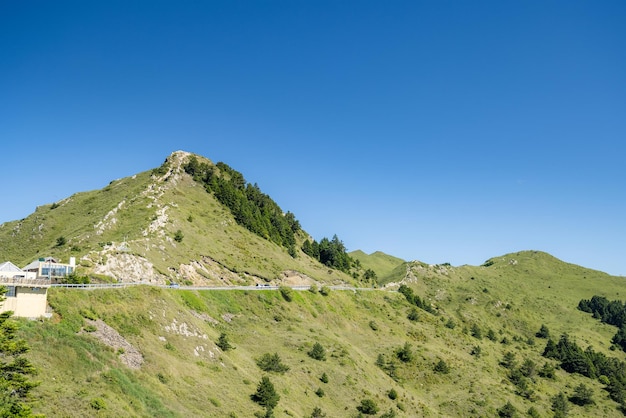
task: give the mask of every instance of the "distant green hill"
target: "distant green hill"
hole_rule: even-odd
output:
[[[363,269],[372,269],[380,280],[390,275],[392,271],[406,261],[400,258],[377,251],[370,254],[367,254],[360,250],[357,250],[349,253],[352,258],[359,261]]]

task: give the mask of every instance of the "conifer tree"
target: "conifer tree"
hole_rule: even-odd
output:
[[[9,311],[0,313],[0,417],[27,417],[32,415],[30,406],[26,404],[29,392],[39,383],[30,381],[28,377],[36,374],[36,369],[23,355],[29,351],[29,347],[23,339],[17,338],[16,333],[18,329],[18,324],[10,319],[14,312]],[[5,299],[6,287],[0,287],[0,302]]]

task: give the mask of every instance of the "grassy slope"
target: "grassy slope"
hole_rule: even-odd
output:
[[[293,302],[287,302],[275,291],[190,291],[140,287],[125,290],[93,291],[51,290],[50,299],[57,313],[51,322],[24,322],[23,332],[33,348],[31,358],[40,370],[36,410],[54,416],[96,414],[90,404],[96,397],[103,400],[107,408],[96,412],[101,416],[228,416],[249,417],[261,409],[249,399],[263,373],[254,362],[263,353],[278,353],[290,369],[285,375],[269,374],[281,396],[276,416],[306,416],[318,405],[330,416],[355,416],[360,399],[374,398],[383,412],[392,408],[401,416],[495,416],[498,408],[510,400],[521,413],[533,406],[544,416],[550,416],[550,398],[560,391],[570,394],[581,381],[594,390],[595,406],[583,408],[570,404],[570,416],[622,416],[596,381],[558,371],[556,380],[536,378],[533,387],[538,397],[533,403],[515,394],[515,387],[507,381],[506,370],[498,364],[506,351],[514,352],[519,363],[528,358],[541,366],[545,340],[534,338],[534,334],[544,322],[555,338],[568,331],[583,348],[591,344],[595,350],[624,360],[624,353],[609,350],[609,342],[616,329],[600,323],[575,308],[578,300],[600,293],[613,300],[625,291],[624,279],[563,263],[543,253],[525,252],[498,257],[491,267],[425,267],[415,262],[414,290],[439,308],[439,316],[421,312],[417,323],[406,319],[410,307],[399,293],[386,291],[352,292],[333,291],[329,296],[296,291]],[[116,354],[87,334],[78,334],[84,317],[94,315],[108,322],[144,353],[145,362],[140,371],[131,371],[121,364]],[[389,358],[407,341],[416,353],[412,362],[398,365],[399,382],[393,380],[374,364],[379,353]],[[327,361],[312,360],[306,353],[317,340],[327,349]],[[236,349],[222,354],[214,345],[221,332],[226,332]],[[470,337],[469,330],[476,323],[485,333],[489,329],[496,331],[497,341]],[[435,374],[432,367],[441,357],[451,368],[450,375]],[[393,387],[401,395],[397,401],[390,400],[385,394]],[[476,345],[483,349],[480,358],[469,354]],[[318,379],[325,371],[331,380],[326,385]],[[457,325],[453,330],[444,325],[451,318]],[[326,394],[320,398],[314,393],[320,386]],[[188,330],[188,337],[173,330]],[[369,324],[376,322],[376,332]]]
[[[255,235],[236,224],[230,212],[217,202],[215,198],[184,173],[177,178],[160,181],[151,176],[151,171],[114,181],[101,190],[78,193],[53,205],[40,206],[33,214],[24,219],[0,225],[0,260],[9,260],[22,267],[38,257],[53,256],[67,262],[72,255],[82,264],[81,274],[88,274],[96,263],[106,263],[107,257],[116,257],[119,253],[106,251],[106,245],[126,243],[129,255],[146,259],[152,263],[157,274],[179,281],[181,268],[209,257],[230,271],[240,274],[239,280],[247,284],[248,273],[268,280],[276,280],[284,270],[296,270],[318,281],[334,283],[352,281],[348,275],[331,270],[312,260],[300,251],[299,258],[293,259],[285,249]],[[167,222],[145,235],[144,231],[159,218],[159,211],[165,211]],[[200,267],[197,272],[206,279],[207,284],[223,284]],[[176,242],[173,238],[179,229],[184,235],[182,242]],[[59,248],[56,240],[62,236],[68,242]],[[101,225],[105,225],[101,234],[96,233]]]
[[[351,257],[360,262],[364,270],[368,269],[372,269],[376,274],[380,278],[388,276],[394,269],[405,262],[405,261],[397,257],[392,256],[379,251],[369,254],[367,254],[360,250],[358,250],[348,253]]]

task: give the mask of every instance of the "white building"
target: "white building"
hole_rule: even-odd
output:
[[[34,318],[45,316],[47,305],[47,290],[50,285],[50,280],[37,278],[37,273],[30,271],[24,271],[10,262],[5,262],[0,265],[0,286],[4,286],[7,290],[4,301],[0,303],[0,312],[13,311],[15,316],[21,317]]]

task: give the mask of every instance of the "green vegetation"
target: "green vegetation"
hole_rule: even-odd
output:
[[[267,195],[262,193],[258,185],[247,183],[242,174],[224,163],[219,161],[215,166],[200,161],[193,155],[186,164],[184,170],[205,187],[207,191],[214,194],[218,201],[229,209],[238,223],[254,233],[288,249],[295,256],[296,233],[300,232],[301,228],[299,223],[291,212],[284,214],[280,207]]]
[[[316,342],[313,346],[310,351],[307,352],[308,356],[312,358],[319,361],[325,361],[326,359],[326,352],[323,346],[318,342]]]
[[[67,277],[69,282],[125,280],[136,269],[147,278],[162,283],[229,285],[272,283],[280,290],[202,291],[141,286],[118,289],[83,291],[50,288],[48,300],[55,314],[47,321],[14,320],[21,326],[7,345],[24,338],[32,350],[21,356],[37,366],[39,386],[33,387],[21,401],[47,416],[136,416],[141,417],[236,416],[360,416],[373,414],[379,418],[423,416],[622,416],[626,406],[626,353],[619,348],[625,280],[563,262],[542,252],[526,251],[492,258],[480,266],[431,265],[421,262],[407,262],[382,254],[347,253],[338,237],[313,244],[292,215],[285,215],[230,167],[199,158],[197,167],[189,167],[196,181],[179,169],[190,161],[178,155],[152,171],[112,182],[103,190],[77,194],[53,204],[40,207],[30,217],[0,226],[0,257],[25,265],[40,256],[80,260],[76,274]],[[109,346],[101,339],[100,320],[115,329],[129,345]],[[382,290],[331,291],[331,285],[348,283],[358,287],[388,285]],[[297,291],[284,285],[297,280],[316,284],[311,291]],[[129,267],[114,270],[124,261]]]
[[[222,332],[216,343],[216,344],[220,349],[224,351],[228,351],[234,348],[230,343],[226,334]]]
[[[31,416],[31,406],[29,400],[30,392],[39,384],[29,379],[38,372],[35,367],[25,356],[30,348],[25,340],[17,337],[18,323],[10,319],[12,315],[11,311],[0,313],[0,417],[26,417]],[[6,287],[0,287],[0,302],[5,300]]]
[[[335,234],[331,240],[325,237],[320,242],[305,240],[302,246],[302,252],[319,261],[323,264],[330,267],[348,273],[353,266],[354,260],[347,254],[345,246],[341,240]]]
[[[282,362],[282,360],[278,354],[278,353],[271,354],[269,353],[264,353],[256,362],[259,368],[264,371],[269,372],[283,373],[287,372],[290,368]]]
[[[273,410],[276,406],[280,399],[280,395],[276,391],[273,384],[267,376],[263,376],[259,384],[255,393],[251,395],[251,399],[255,402],[264,407],[268,410]]]

